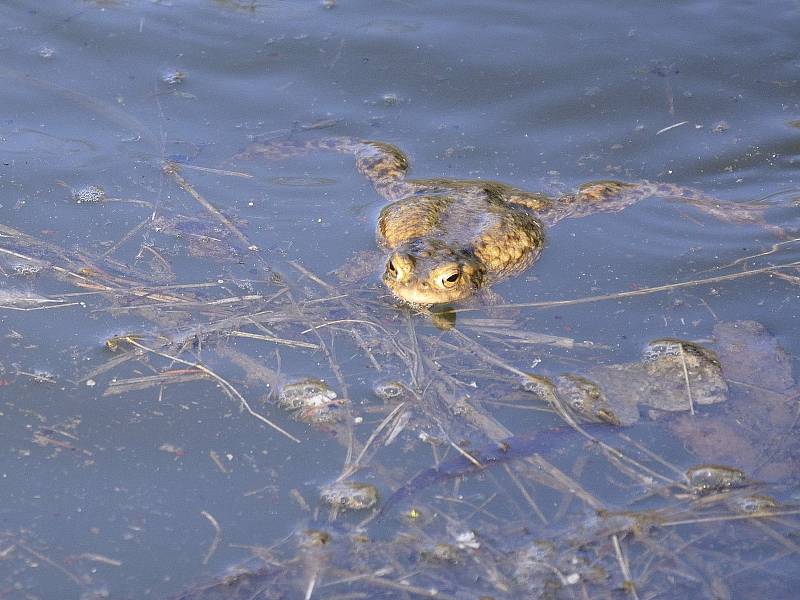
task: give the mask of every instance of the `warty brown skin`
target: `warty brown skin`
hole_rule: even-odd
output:
[[[425,305],[456,302],[470,297],[487,286],[527,269],[539,255],[544,245],[544,229],[565,218],[577,218],[600,212],[617,212],[648,197],[659,197],[685,202],[721,220],[739,223],[763,223],[764,205],[733,203],[724,206],[716,199],[696,190],[671,184],[660,184],[644,181],[633,184],[614,181],[601,181],[584,184],[576,193],[552,198],[491,181],[436,179],[405,179],[410,163],[401,149],[387,143],[340,137],[301,142],[283,141],[252,145],[241,157],[257,155],[275,159],[301,155],[313,150],[334,151],[354,155],[359,172],[369,180],[378,194],[390,202],[379,214],[376,233],[377,242],[388,254],[382,278],[388,289],[397,297],[412,304]]]
[[[379,244],[390,251],[383,277],[384,284],[398,297],[415,304],[432,304],[459,301],[472,295],[488,284],[520,272],[530,266],[540,253],[544,240],[542,225],[530,210],[481,193],[471,191],[455,194],[414,196],[394,202],[383,209],[378,219],[377,238]]]

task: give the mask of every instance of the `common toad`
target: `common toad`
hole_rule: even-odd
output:
[[[377,193],[390,202],[379,214],[376,233],[378,244],[388,253],[382,280],[395,296],[412,304],[427,305],[460,301],[496,282],[525,270],[536,260],[544,246],[544,228],[566,218],[581,217],[600,212],[617,212],[650,196],[681,200],[723,221],[761,223],[764,205],[729,203],[723,206],[716,199],[696,190],[671,184],[641,182],[598,181],[585,184],[574,193],[552,198],[544,194],[524,191],[502,183],[482,180],[406,179],[410,161],[403,152],[391,144],[345,137],[335,137],[304,142],[280,141],[251,145],[239,158],[255,156],[278,159],[301,155],[313,150],[335,151],[355,156],[357,168],[372,184]]]

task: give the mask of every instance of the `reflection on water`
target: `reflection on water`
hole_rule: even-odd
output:
[[[613,10],[586,2],[548,8],[516,3],[152,3],[61,0],[44,8],[22,0],[4,3],[0,188],[0,420],[4,451],[1,463],[0,596],[12,598],[138,598],[399,597],[710,597],[789,597],[797,582],[797,422],[798,190],[796,183],[798,102],[797,7],[690,3],[664,9],[631,4]],[[787,230],[781,239],[761,226],[725,224],[692,207],[649,200],[621,212],[565,221],[547,233],[546,248],[534,267],[493,287],[495,299],[456,305],[435,315],[398,304],[378,280],[386,258],[375,251],[374,224],[382,203],[344,155],[311,153],[278,162],[234,160],[248,145],[348,136],[394,143],[410,154],[412,177],[494,180],[557,197],[596,180],[655,181],[699,189],[726,202],[767,202],[766,221]]]

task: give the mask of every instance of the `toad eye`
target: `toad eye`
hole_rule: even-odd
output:
[[[387,271],[391,276],[396,277],[397,275],[397,270],[392,260],[389,260],[387,264]]]
[[[456,271],[455,272],[443,274],[439,279],[439,283],[440,287],[447,288],[453,288],[458,281],[460,277],[460,272]]]

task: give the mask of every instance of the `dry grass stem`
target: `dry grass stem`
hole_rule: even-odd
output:
[[[82,554],[68,558],[71,560],[86,560],[103,564],[116,567],[119,567],[123,565],[122,561],[108,557],[95,553],[82,553]]]
[[[800,514],[800,509],[791,509],[789,510],[775,510],[746,514],[737,514],[721,515],[680,520],[666,521],[659,523],[660,526],[669,527],[684,525],[704,523],[733,521],[753,519],[770,519],[781,516],[788,516]]]
[[[800,546],[785,536],[779,533],[762,520],[756,520],[751,521],[751,525],[761,530],[764,534],[773,539],[786,548],[789,552],[800,553]]]
[[[124,379],[116,379],[110,382],[102,395],[105,397],[126,393],[131,391],[142,390],[157,386],[190,382],[202,379],[206,379],[209,376],[201,370],[193,369],[183,369],[163,372],[156,375],[136,377]]]
[[[453,448],[462,456],[468,461],[480,469],[484,468],[483,464],[473,456],[467,452],[457,444],[452,441],[448,439],[449,445]]]
[[[72,303],[60,303],[29,307],[23,307],[10,305],[0,304],[0,309],[5,310],[27,312],[34,311],[47,310],[77,306],[81,306],[77,301]],[[57,302],[56,300],[51,302]]]
[[[221,458],[217,452],[213,450],[209,450],[209,457],[215,465],[220,471],[220,472],[224,474],[228,474],[231,472],[226,467]]]
[[[219,383],[222,388],[239,401],[245,410],[252,416],[269,426],[296,443],[300,443],[300,440],[253,409],[247,401],[232,384],[203,365],[199,363],[194,363],[185,360],[178,357],[169,355],[148,347],[129,337],[123,339],[128,343],[143,350],[163,357],[168,359],[202,371]]]
[[[341,319],[337,320],[325,322],[306,329],[300,332],[302,334],[306,334],[311,332],[317,330],[334,325],[346,323],[357,323],[367,325],[377,329],[388,335],[390,333],[378,324],[372,321],[357,319]]]
[[[777,272],[774,275],[777,277],[794,285],[800,285],[800,277],[783,273]]]
[[[687,395],[689,407],[690,414],[694,415],[695,413],[693,397],[688,371],[683,344],[679,343],[679,348]]]
[[[269,342],[292,347],[309,349],[314,350],[319,350],[320,346],[313,343],[287,339],[264,335],[238,331],[231,331],[226,334],[230,337],[236,337],[252,339]]]
[[[719,270],[732,267],[742,263],[748,260],[771,255],[776,253],[780,250],[782,246],[795,243],[800,242],[800,238],[791,238],[793,239],[786,240],[773,244],[770,250],[768,251],[739,258],[732,262],[725,265],[721,265],[705,271],[700,272],[702,273],[709,272],[713,270]]]
[[[203,566],[207,564],[217,549],[221,540],[222,535],[220,526],[216,519],[207,511],[204,510],[199,513],[207,519],[214,529],[214,537],[202,561]]]
[[[360,575],[360,580],[371,584],[375,586],[393,590],[399,592],[410,595],[439,600],[457,600],[456,597],[443,593],[437,590],[427,589],[412,585],[403,580],[399,581],[390,580],[379,576],[368,574]],[[331,574],[337,576],[343,580],[350,578],[352,574],[345,571],[336,570],[332,570]]]
[[[296,261],[290,260],[288,264],[305,276],[316,283],[331,294],[338,296],[339,292],[336,287],[326,282],[302,265]]]
[[[149,216],[143,220],[126,233],[100,256],[103,258],[110,256],[116,252],[116,251],[136,234],[151,223],[151,217]]]
[[[650,458],[654,460],[670,470],[677,475],[678,478],[683,479],[684,477],[684,471],[679,468],[645,446],[624,433],[620,433],[619,437],[629,445],[635,448]]]
[[[613,534],[611,537],[617,559],[623,576],[625,589],[628,590],[634,599],[638,600],[638,594],[630,570],[627,560],[624,556],[620,544],[619,539],[617,534]]]
[[[633,297],[715,283],[734,280],[766,273],[770,273],[790,268],[800,267],[800,260],[788,263],[764,267],[736,273],[671,284],[667,284],[629,291],[566,300],[494,305],[494,309],[507,308],[546,308],[575,305],[580,304]],[[466,308],[455,309],[455,312],[465,312],[479,310],[479,308],[470,307]]]
[[[185,163],[181,163],[181,168],[219,175],[250,179],[254,177],[253,175],[245,172],[234,171],[193,165]]]
[[[64,574],[71,581],[78,586],[82,586],[82,582],[79,577],[78,577],[60,564],[54,561],[47,556],[39,552],[20,540],[15,540],[16,546],[22,549],[26,552]]]
[[[218,221],[249,250],[253,251],[258,249],[237,227],[214,206],[200,194],[193,187],[180,173],[180,168],[178,164],[170,161],[164,161],[162,168],[163,172],[174,179],[180,188],[189,194],[193,199]]]
[[[362,460],[377,437],[404,407],[405,402],[401,402],[386,416],[372,433],[359,454],[353,462],[345,468],[341,475],[337,478],[337,482],[344,480],[351,475],[357,470],[363,466]]]
[[[511,469],[508,464],[504,464],[503,466],[506,473],[533,511],[536,516],[540,519],[542,523],[546,525],[548,524],[548,520],[535,501],[523,484]]]

